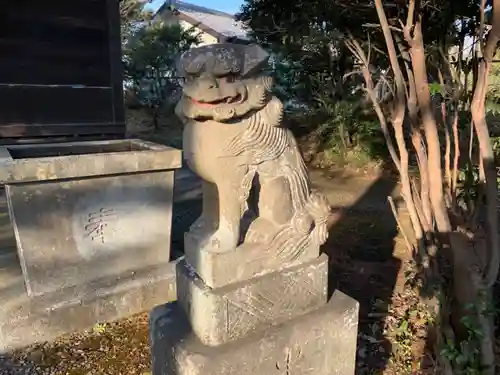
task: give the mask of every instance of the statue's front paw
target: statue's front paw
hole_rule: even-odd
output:
[[[198,230],[206,226],[206,221],[204,217],[202,216],[200,216],[191,224],[190,229],[192,231]]]
[[[201,216],[193,222],[189,229],[189,233],[194,236],[200,238],[204,238],[208,237],[212,234],[214,230],[213,226],[208,223],[206,219],[202,216]]]
[[[226,232],[218,230],[209,237],[207,239],[204,246],[213,250],[218,250],[222,251],[231,250],[236,248],[238,244],[238,238],[231,233]]]

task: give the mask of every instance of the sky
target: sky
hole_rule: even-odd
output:
[[[206,7],[212,9],[234,14],[238,12],[240,8],[244,1],[245,0],[188,0],[185,2],[192,4]],[[153,0],[150,6],[154,12],[166,1],[164,0]]]

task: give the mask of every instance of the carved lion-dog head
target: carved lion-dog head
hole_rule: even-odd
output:
[[[263,68],[267,66],[269,55],[258,45],[225,44],[213,44],[191,49],[183,54],[178,61],[177,70],[179,76],[183,78],[183,97],[179,103],[178,110],[184,117],[200,121],[209,119],[221,122],[226,122],[246,115],[250,112],[264,107],[269,99],[269,93],[272,87],[272,78],[262,75]]]

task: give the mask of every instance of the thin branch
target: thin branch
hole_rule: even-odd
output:
[[[452,126],[453,132],[454,152],[454,156],[452,172],[452,186],[451,190],[453,195],[452,198],[452,202],[455,203],[458,175],[460,151],[460,142],[458,128],[458,110],[455,110]]]
[[[396,94],[394,97],[394,106],[391,120],[401,161],[401,168],[399,169],[401,181],[402,193],[404,199],[407,206],[416,237],[419,242],[423,240],[424,234],[422,228],[422,224],[419,218],[412,191],[410,181],[408,163],[409,165],[409,155],[403,131],[403,125],[406,113],[406,99],[408,95],[407,88],[399,62],[397,52],[394,41],[385,12],[383,8],[382,0],[376,0],[375,4],[380,24],[382,28],[391,66],[394,76],[396,88]]]
[[[451,195],[452,197],[451,188],[452,184],[451,165],[451,139],[450,130],[448,124],[446,107],[446,103],[442,99],[441,108],[442,122],[445,132],[445,166],[446,188],[448,193],[448,197],[451,203]],[[445,85],[444,78],[442,72],[440,68],[438,68],[438,78],[442,91],[446,90],[445,89]]]
[[[480,44],[480,49],[484,57],[485,49],[484,39],[485,27],[485,14],[486,0],[481,0],[480,7],[480,25],[477,36],[479,40]]]
[[[418,128],[414,127],[412,131],[412,136],[411,138],[413,146],[416,152],[418,166],[420,173],[420,199],[423,215],[422,226],[427,232],[431,232],[433,227],[432,212],[429,195],[429,179],[428,162],[424,144],[420,130]]]
[[[377,24],[367,23],[362,25],[362,26],[368,28],[379,28],[381,27],[380,24]],[[402,28],[398,28],[394,26],[389,26],[389,28],[393,31],[395,31],[402,34],[403,30]]]
[[[411,28],[411,27],[413,24],[414,20],[415,4],[415,0],[410,0],[408,5],[408,9],[406,25],[407,28]]]
[[[396,222],[403,236],[408,249],[411,252],[413,252],[413,247],[410,240],[405,231],[403,226],[402,225],[397,213],[397,209],[394,202],[393,198],[389,195],[387,198],[390,205],[391,209],[392,212]]]
[[[345,42],[346,46],[351,52],[361,63],[361,70],[365,81],[367,94],[374,106],[375,111],[380,122],[381,128],[387,144],[389,152],[399,172],[401,168],[401,162],[392,141],[386,119],[381,107],[377,100],[372,77],[369,68],[369,63],[365,54],[361,46],[354,38],[351,33]]]

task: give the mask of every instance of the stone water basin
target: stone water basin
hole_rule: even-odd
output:
[[[91,141],[45,144],[9,145],[0,147],[0,182],[4,185],[10,219],[14,232],[17,250],[28,296],[32,297],[55,293],[63,295],[66,289],[72,296],[64,296],[63,300],[82,293],[88,293],[90,287],[98,293],[99,285],[119,284],[120,280],[140,275],[147,282],[149,270],[170,266],[170,251],[174,170],[181,167],[182,159],[181,150],[137,139],[127,140]]]

